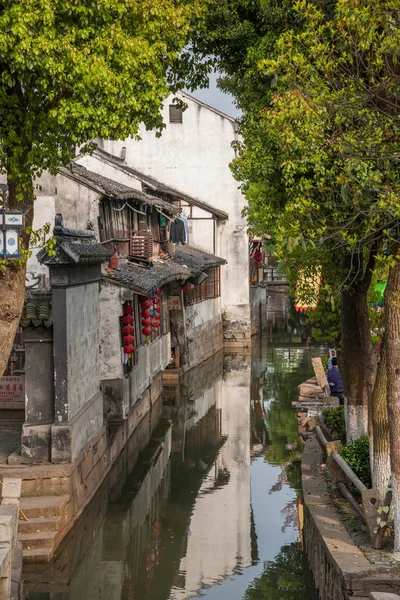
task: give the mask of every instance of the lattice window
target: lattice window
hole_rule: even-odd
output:
[[[152,234],[148,231],[131,231],[130,255],[145,258],[150,258],[153,254],[153,238]]]

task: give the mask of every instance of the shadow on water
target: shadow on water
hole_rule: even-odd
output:
[[[302,521],[298,437],[292,402],[296,397],[298,383],[310,376],[311,359],[320,349],[302,346],[300,336],[288,324],[289,311],[286,296],[275,293],[269,297],[269,324],[267,334],[253,341],[251,354],[219,354],[188,373],[180,385],[165,389],[163,422],[154,434],[150,446],[131,473],[124,453],[85,514],[58,550],[50,567],[30,566],[25,567],[25,597],[30,600],[178,600],[199,597],[218,600],[318,600],[305,560],[299,528]]]

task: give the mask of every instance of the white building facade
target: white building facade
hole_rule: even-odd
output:
[[[234,340],[249,341],[250,335],[249,247],[245,220],[242,215],[245,199],[232,175],[229,165],[235,155],[232,143],[238,140],[237,123],[234,119],[184,93],[180,93],[175,96],[188,106],[182,112],[174,102],[174,97],[167,98],[162,113],[166,126],[161,137],[157,137],[153,131],[146,131],[144,127],[139,132],[141,140],[128,139],[124,141],[99,140],[99,148],[118,158],[126,165],[168,186],[217,208],[228,214],[228,220],[217,219],[199,207],[183,208],[189,218],[192,245],[227,259],[229,267],[223,270],[221,285],[222,308],[230,329],[236,332]],[[87,167],[94,169],[88,158]]]

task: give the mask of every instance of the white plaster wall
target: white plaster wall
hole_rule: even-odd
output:
[[[100,378],[102,381],[120,379],[124,380],[124,398],[123,403],[125,415],[151,383],[156,374],[165,369],[170,360],[170,349],[171,345],[170,334],[158,338],[153,342],[139,346],[137,350],[137,364],[133,369],[129,377],[124,377],[121,358],[121,344],[119,324],[119,318],[122,314],[122,304],[126,301],[132,300],[132,292],[128,289],[102,282],[100,290],[99,315],[100,344],[99,357]]]
[[[97,225],[98,227],[97,219],[99,212],[99,202],[101,195],[97,192],[61,174],[53,176],[46,172],[37,180],[36,202],[43,196],[52,196],[54,199],[54,212],[63,214],[65,226],[74,229],[86,229],[89,219],[92,223],[97,234],[98,232]],[[54,225],[54,215],[51,224]]]
[[[211,322],[214,318],[221,315],[221,298],[216,298],[214,299],[205,300],[196,304],[185,307],[185,315],[186,323],[190,329],[206,324],[209,320]]]
[[[98,287],[98,282],[67,288],[66,293],[66,304],[68,383],[69,388],[68,405],[68,416],[69,420],[92,399],[99,390],[100,381],[99,374],[99,333],[98,324],[99,318]]]
[[[111,285],[101,284],[100,288],[99,305],[99,360],[100,380],[114,379],[118,379],[122,377],[123,373],[121,357],[121,341],[119,323],[119,317],[122,316],[122,305],[124,300],[121,288]]]
[[[52,236],[52,230],[54,223],[54,218],[56,213],[55,206],[55,200],[54,196],[39,196],[35,199],[34,207],[33,231],[37,231],[49,222],[50,226],[49,235],[43,236],[42,240],[43,242]],[[31,255],[28,260],[27,265],[27,281],[28,283],[38,275],[43,274],[48,275],[48,268],[38,262],[37,255],[41,248],[41,244],[34,245],[32,244],[30,248],[31,250]]]
[[[225,117],[185,96],[188,107],[183,114],[183,124],[169,124],[168,107],[173,97],[166,101],[162,114],[166,125],[161,138],[156,138],[154,132],[148,132],[143,127],[140,131],[141,141],[130,139],[122,141],[103,141],[104,149],[119,157],[123,146],[127,148],[126,161],[127,165],[138,169],[162,182],[209,203],[229,213],[229,220],[219,228],[219,237],[217,253],[228,260],[229,266],[222,268],[222,303],[227,308],[230,319],[250,320],[248,269],[248,241],[245,221],[241,215],[245,201],[229,168],[229,164],[234,157],[234,151],[230,144],[237,139],[236,124],[231,118]],[[212,252],[212,230],[207,230],[207,221],[192,221],[193,244]]]

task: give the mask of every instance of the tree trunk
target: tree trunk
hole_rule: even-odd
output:
[[[387,370],[386,351],[383,346],[381,354],[381,359],[378,367],[376,379],[371,401],[372,409],[373,437],[373,443],[370,442],[370,454],[372,457],[371,465],[372,481],[373,488],[388,488],[391,473],[390,458],[390,450],[389,429],[387,403]]]
[[[395,265],[390,269],[385,296],[385,337],[387,368],[387,394],[389,425],[390,447],[392,479],[392,504],[394,512],[394,551],[400,554],[400,433],[400,260],[397,256]]]
[[[26,257],[20,260],[16,259],[7,260],[4,265],[4,268],[0,268],[0,377],[4,373],[12,348],[24,305],[25,295]],[[17,198],[17,193],[21,191],[13,180],[9,178],[8,181],[9,190],[6,207],[10,209],[25,210],[25,228],[20,237],[21,248],[28,249],[29,247],[30,234],[33,218],[33,185],[31,182],[31,189],[26,189],[22,191],[23,197],[22,203]]]
[[[366,297],[368,288],[364,283],[359,283],[342,292],[341,305],[341,336],[342,344],[341,361],[339,367],[342,374],[345,388],[345,395],[347,399],[347,408],[346,433],[348,441],[355,439],[368,434],[368,400],[372,393],[376,367],[374,363],[374,352],[370,335],[370,327],[367,301]]]

